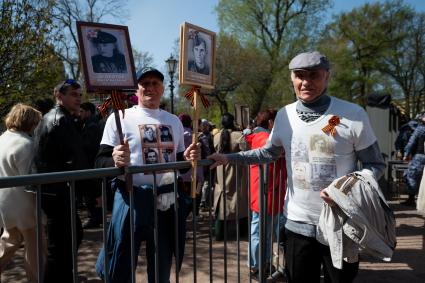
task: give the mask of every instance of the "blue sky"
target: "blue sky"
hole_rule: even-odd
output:
[[[218,3],[218,0],[130,0],[127,7],[130,13],[129,20],[120,24],[128,25],[132,46],[141,51],[148,52],[154,57],[154,66],[165,72],[165,65],[164,61],[168,58],[173,50],[175,40],[179,38],[180,24],[186,21],[213,31],[218,32],[218,28],[217,17],[214,8]],[[334,0],[333,14],[342,11],[348,11],[355,7],[360,6],[368,2],[378,2],[370,0]],[[404,0],[418,11],[425,11],[425,0]]]

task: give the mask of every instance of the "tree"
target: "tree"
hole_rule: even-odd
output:
[[[425,75],[424,63],[423,59],[425,55],[425,13],[416,13],[409,11],[404,18],[399,17],[396,33],[396,36],[401,37],[400,42],[390,47],[386,55],[381,61],[378,69],[394,80],[399,86],[403,92],[405,102],[405,111],[408,116],[413,117],[421,110],[421,98],[425,93],[425,87],[424,83]],[[394,36],[391,34],[388,36]]]
[[[76,21],[99,22],[108,17],[115,19],[125,19],[127,14],[125,7],[126,0],[57,0],[55,3],[53,15],[54,15],[54,22],[56,26],[55,46],[57,52],[66,65],[66,70],[69,74],[69,76],[78,79],[82,79],[80,61],[78,49],[78,39],[76,31]]]
[[[140,70],[146,67],[149,67],[153,65],[153,59],[152,55],[148,52],[142,52],[137,50],[133,48],[132,52],[136,71]]]
[[[257,103],[255,111],[262,109],[265,101],[282,96],[282,89],[288,89],[288,72],[285,70],[290,58],[300,51],[311,47],[317,38],[320,27],[319,21],[322,14],[330,4],[330,0],[251,0],[247,1],[239,0],[221,0],[216,8],[221,29],[220,33],[230,34],[239,39],[241,46],[245,48],[256,48],[268,68],[263,79],[256,82],[255,87],[252,83],[248,89],[253,90],[255,94]]]
[[[1,2],[0,35],[2,39],[0,42],[0,116],[4,116],[12,105],[18,102],[31,103],[44,96],[51,96],[53,87],[60,79],[63,75],[63,65],[54,52],[52,47],[49,43],[49,34],[51,30],[51,20],[52,6],[51,1],[42,1],[20,0],[18,1],[6,0]]]
[[[403,32],[400,32],[400,28],[406,19],[411,16],[411,12],[409,8],[403,5],[401,1],[389,1],[382,3],[366,4],[349,12],[336,16],[333,22],[327,26],[325,33],[320,45],[322,49],[326,51],[334,65],[333,72],[335,77],[330,88],[332,89],[334,93],[346,95],[348,99],[358,98],[360,104],[366,105],[367,94],[371,93],[380,88],[380,80],[385,79],[380,71],[380,67],[389,50],[398,45],[405,36]]]

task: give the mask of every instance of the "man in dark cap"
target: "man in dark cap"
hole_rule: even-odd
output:
[[[116,42],[117,42],[117,38],[113,35],[109,33],[99,30],[94,33],[90,33],[89,37],[91,41],[94,45],[98,52],[98,54],[91,56],[93,72],[98,73],[123,73],[127,72],[127,69],[125,60],[125,56],[119,52]]]
[[[179,161],[199,159],[200,153],[200,145],[192,143],[186,150],[183,139],[183,127],[178,117],[160,108],[160,101],[164,91],[163,74],[154,68],[146,68],[137,72],[138,88],[136,93],[139,104],[125,111],[125,118],[121,117],[122,130],[125,138],[123,146],[121,145],[115,122],[115,118],[111,116],[107,120],[96,161],[96,167],[125,167],[131,164],[137,166],[149,163],[148,157],[142,158],[144,152],[154,151],[157,155],[158,163],[164,163],[165,159],[162,155],[163,150],[168,150],[168,158]],[[169,282],[174,246],[174,176],[172,172],[156,174],[158,198],[154,199],[153,192],[154,178],[152,174],[137,173],[132,175],[133,179],[135,206],[135,255],[139,254],[141,242],[146,240],[148,282],[155,283],[155,251],[157,252],[159,265],[158,282]],[[131,266],[131,251],[128,222],[129,218],[128,192],[125,186],[124,176],[120,176],[112,182],[115,194],[111,223],[112,228],[108,230],[108,239],[110,267],[110,274],[105,274],[103,261],[105,256],[102,249],[95,268],[101,279],[108,275],[110,283],[119,282],[129,282],[132,273]],[[147,125],[158,130],[167,126],[173,138],[164,142],[159,139],[154,143],[144,141],[142,133]],[[154,202],[157,202],[158,227],[154,227]],[[158,231],[158,246],[155,246],[154,237],[154,230]],[[180,252],[179,265],[182,260]]]
[[[216,164],[237,163],[254,163],[275,160],[284,152],[285,156],[288,180],[284,208],[284,243],[286,266],[286,274],[289,282],[320,282],[321,264],[323,263],[325,282],[353,282],[358,270],[358,262],[344,262],[342,269],[338,269],[333,266],[329,247],[316,240],[316,230],[324,201],[332,206],[336,205],[324,190],[335,179],[357,170],[357,164],[359,160],[363,169],[360,173],[379,179],[384,173],[385,165],[376,139],[365,110],[358,105],[327,95],[327,87],[330,76],[328,59],[317,51],[298,54],[290,62],[291,77],[297,101],[282,108],[277,114],[274,126],[267,143],[263,148],[229,155],[214,154],[210,158],[215,160]],[[304,187],[298,187],[293,171],[295,164],[302,165],[306,170]],[[314,143],[319,137],[324,139],[328,146],[318,156],[313,149]],[[298,148],[304,148],[308,151],[303,155],[295,155]]]

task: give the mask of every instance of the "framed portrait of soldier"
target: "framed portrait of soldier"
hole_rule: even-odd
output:
[[[137,83],[131,45],[129,37],[128,28],[125,26],[95,23],[77,21],[77,29],[79,44],[80,57],[85,77],[86,87],[88,91],[106,90],[118,90],[133,89],[137,88]]]
[[[210,89],[214,88],[215,60],[215,51],[216,37],[214,32],[205,29],[185,22],[181,25],[180,36],[180,51],[179,74],[179,82],[183,85],[195,85]]]

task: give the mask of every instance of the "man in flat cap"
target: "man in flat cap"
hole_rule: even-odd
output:
[[[199,159],[200,155],[200,144],[193,143],[186,149],[183,138],[183,127],[178,117],[160,108],[160,100],[164,93],[163,74],[154,68],[145,68],[137,72],[138,88],[136,94],[138,98],[138,104],[125,111],[125,118],[121,117],[122,132],[125,138],[123,146],[121,144],[113,115],[109,117],[106,123],[95,165],[99,168],[108,167],[125,167],[131,164],[137,166],[153,163],[146,152],[154,152],[156,156],[156,163],[164,163],[166,158],[162,154],[166,150],[168,159],[180,161]],[[174,173],[156,173],[157,187],[157,199],[153,193],[154,178],[153,174],[136,173],[132,175],[133,181],[135,216],[135,254],[138,256],[142,240],[146,242],[148,282],[155,283],[155,251],[158,255],[158,282],[163,283],[169,281],[173,253],[175,249],[174,244]],[[110,283],[130,282],[131,274],[136,271],[131,269],[131,247],[130,243],[128,194],[125,184],[124,176],[119,176],[114,180],[112,185],[115,192],[114,202],[110,227],[108,231],[108,256],[110,264],[109,274],[105,274],[104,266],[105,250],[101,251],[96,266],[96,271],[101,278],[108,276]],[[166,126],[172,138],[164,142],[156,136],[156,142],[146,141],[143,134],[147,126],[155,130],[155,135]],[[154,202],[157,202],[157,211],[158,227],[154,227]],[[158,231],[158,246],[155,246],[154,235],[154,230]],[[181,265],[182,252],[180,252],[178,261]]]
[[[342,269],[338,269],[333,266],[329,248],[316,240],[316,229],[324,201],[331,206],[336,205],[324,190],[335,179],[357,170],[359,160],[363,169],[361,173],[379,179],[384,172],[385,166],[376,138],[365,110],[358,105],[327,95],[327,87],[330,76],[328,59],[317,51],[298,54],[290,62],[291,77],[297,101],[284,107],[278,112],[273,129],[265,146],[260,149],[228,155],[215,154],[209,157],[215,160],[216,164],[265,162],[277,159],[283,153],[285,154],[287,173],[287,189],[284,206],[284,247],[288,282],[320,282],[321,264],[323,263],[325,282],[353,282],[358,270],[358,262],[349,263],[344,262]],[[306,170],[305,176],[306,186],[299,187],[293,174],[295,164],[302,165]],[[307,150],[306,154],[300,155],[294,154],[300,145]],[[327,146],[318,148],[315,143],[319,138]],[[324,152],[316,153],[324,147]]]
[[[117,38],[113,35],[103,31],[99,30],[89,34],[89,38],[94,45],[99,54],[91,56],[93,72],[98,73],[123,73],[127,72],[127,69],[125,60],[125,56],[119,52],[117,45]]]

